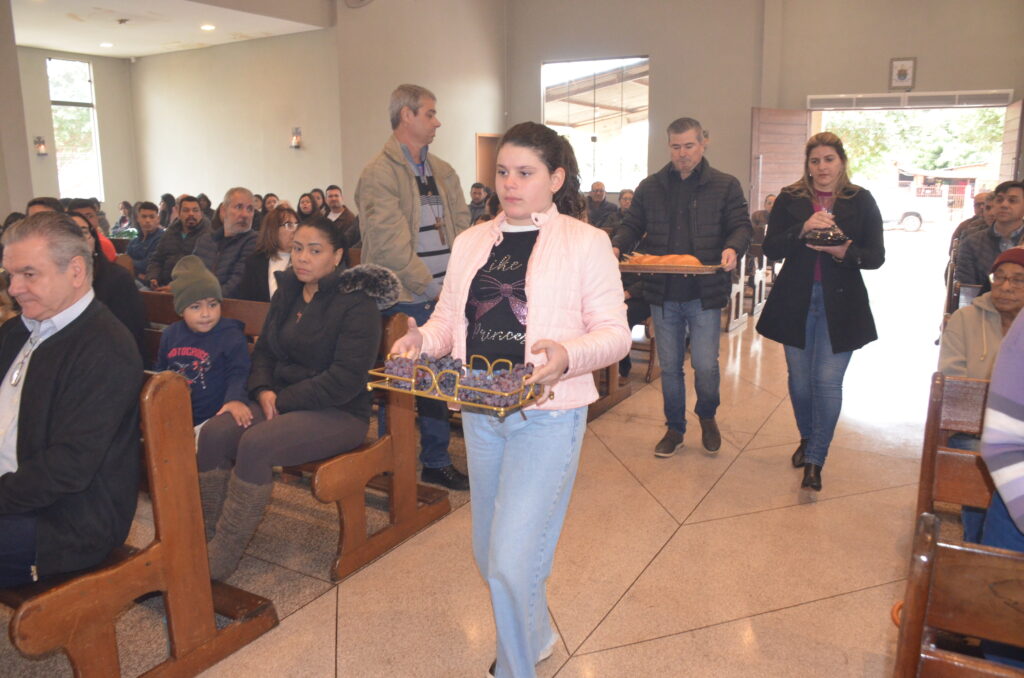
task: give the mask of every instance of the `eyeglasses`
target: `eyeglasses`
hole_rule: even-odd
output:
[[[280,228],[290,231],[296,230],[298,226],[298,222],[285,222],[280,225]]]
[[[1024,289],[1024,277],[1010,277],[999,274],[994,274],[989,277],[993,287],[1000,287],[1005,283],[1009,283],[1010,288],[1016,290]]]

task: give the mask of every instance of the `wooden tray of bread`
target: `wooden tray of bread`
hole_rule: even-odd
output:
[[[695,256],[686,254],[658,255],[635,253],[626,256],[625,261],[621,262],[619,267],[621,272],[638,273],[662,273],[692,275],[702,275],[715,273],[722,269],[720,265],[704,265]]]

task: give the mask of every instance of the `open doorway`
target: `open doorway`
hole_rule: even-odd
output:
[[[920,449],[920,430],[905,430],[907,408],[922,409],[927,401],[930,376],[936,369],[945,293],[944,275],[952,231],[960,221],[973,214],[973,197],[979,190],[988,189],[1020,172],[1020,101],[1009,104],[1009,92],[1000,106],[919,109],[909,105],[878,103],[860,108],[841,102],[833,105],[846,110],[754,110],[752,121],[751,207],[802,176],[804,143],[810,134],[828,129],[844,140],[852,181],[876,194],[885,224],[886,262],[880,270],[864,272],[879,339],[856,352],[846,377],[843,419],[857,426],[878,431],[882,439],[889,437],[916,441],[905,446],[908,454]]]

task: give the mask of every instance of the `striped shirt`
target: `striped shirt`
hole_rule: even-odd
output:
[[[419,231],[416,246],[416,254],[427,267],[433,277],[433,281],[422,294],[414,297],[413,302],[432,301],[439,296],[451,252],[449,243],[445,243],[437,224],[445,219],[445,209],[429,164],[426,160],[428,150],[426,146],[421,151],[418,161],[413,159],[408,148],[402,144],[402,149],[417,178],[417,186],[420,198],[420,218]]]
[[[993,368],[986,409],[984,430],[981,446],[981,453],[999,493],[1018,529],[1024,531],[1024,312],[1017,316],[1010,330],[1003,339],[998,357]]]

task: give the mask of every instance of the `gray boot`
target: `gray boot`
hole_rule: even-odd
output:
[[[206,542],[210,542],[214,535],[217,521],[220,516],[227,492],[228,482],[230,474],[229,469],[214,469],[199,473],[199,485]]]
[[[273,483],[253,484],[242,480],[232,472],[229,481],[226,496],[213,538],[208,545],[208,551],[211,579],[224,581],[235,571],[245,548],[257,529],[273,490]]]

